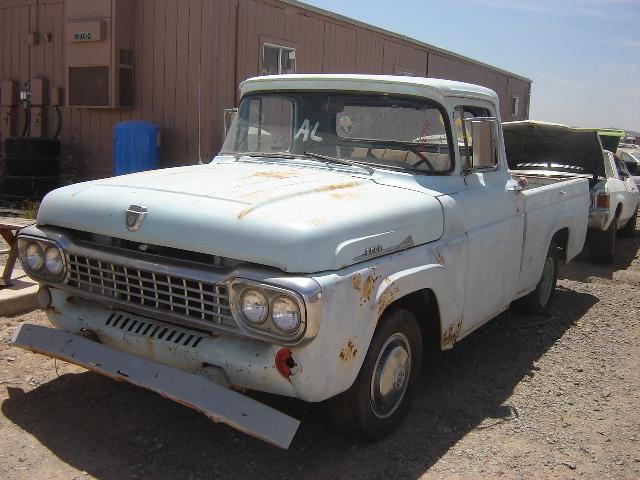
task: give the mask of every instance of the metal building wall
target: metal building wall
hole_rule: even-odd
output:
[[[107,110],[72,108],[63,108],[64,125],[62,135],[66,162],[77,176],[90,178],[112,175],[112,125],[118,121],[130,119],[144,119],[160,124],[163,136],[162,161],[164,166],[195,163],[198,159],[198,119],[201,118],[202,156],[205,160],[215,154],[222,142],[222,110],[236,105],[238,94],[237,83],[260,72],[262,43],[267,42],[296,47],[297,71],[301,73],[410,73],[414,75],[454,79],[485,85],[497,91],[500,97],[502,118],[506,120],[527,118],[529,83],[504,72],[370,28],[287,1],[269,0],[135,0],[135,108],[131,110]],[[0,0],[0,80],[10,79],[21,82],[38,77],[48,78],[51,87],[63,87],[63,52],[64,0]],[[52,33],[52,40],[28,47],[26,40],[27,32]],[[512,95],[520,95],[521,115],[512,118],[509,111]],[[55,117],[50,115],[50,132],[55,126]]]
[[[223,134],[220,122],[223,109],[235,105],[235,19],[237,2],[233,0],[136,0],[135,19],[135,108],[131,110],[108,110],[77,108],[64,108],[61,140],[65,147],[64,160],[79,177],[93,178],[112,175],[112,126],[121,120],[144,119],[160,124],[162,131],[162,165],[190,164],[198,161],[198,105],[201,104],[202,158],[210,158],[220,146]],[[31,78],[47,78],[51,87],[64,87],[63,64],[64,0],[0,0],[0,78],[24,82]],[[35,46],[28,46],[26,40],[29,31],[52,32],[52,42],[41,41]],[[55,127],[55,117],[49,113],[50,133]],[[20,117],[18,131],[25,121]]]

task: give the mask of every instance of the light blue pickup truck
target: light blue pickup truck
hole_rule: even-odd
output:
[[[43,200],[35,226],[23,230],[18,237],[20,258],[27,272],[42,285],[37,299],[57,329],[24,324],[15,334],[13,345],[78,364],[102,374],[148,388],[228,424],[286,449],[300,422],[240,393],[253,389],[316,403],[328,399],[339,422],[370,440],[383,437],[400,425],[420,376],[423,347],[448,348],[517,301],[522,308],[539,313],[552,301],[559,265],[571,260],[583,248],[590,202],[588,180],[557,177],[527,183],[526,176],[514,177],[507,167],[496,93],[486,88],[443,80],[403,77],[351,75],[285,75],[249,79],[241,84],[241,101],[221,152],[209,164],[152,171],[77,184],[54,191]]]

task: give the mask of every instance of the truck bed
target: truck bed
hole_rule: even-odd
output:
[[[542,272],[542,260],[546,255],[546,250],[550,243],[549,232],[555,232],[566,229],[568,237],[564,254],[564,260],[568,262],[580,252],[584,246],[590,202],[589,189],[589,181],[585,178],[578,178],[574,175],[556,175],[552,176],[522,175],[518,172],[513,172],[517,176],[524,176],[529,182],[522,194],[525,198],[524,207],[525,220],[524,227],[524,237],[520,280],[523,291],[529,286],[536,283]]]

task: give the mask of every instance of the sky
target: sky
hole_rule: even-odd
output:
[[[640,0],[395,0],[391,1],[351,0],[302,0],[309,4],[431,44],[529,78],[533,81],[530,114],[531,119],[561,123],[584,127],[614,127],[640,132]]]

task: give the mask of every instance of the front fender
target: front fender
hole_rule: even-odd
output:
[[[462,302],[456,302],[454,285],[449,274],[442,264],[429,264],[401,271],[384,278],[376,293],[376,305],[379,318],[391,304],[401,298],[420,290],[432,290],[436,299],[440,320],[440,344],[442,349],[452,348],[462,327]]]
[[[440,341],[443,349],[451,348],[462,328],[462,313],[466,266],[465,236],[417,247],[343,270],[312,277],[321,285],[323,306],[319,333],[313,341],[301,347],[291,349],[293,358],[298,366],[298,373],[290,378],[297,397],[309,401],[320,401],[347,390],[354,382],[362,366],[380,317],[393,302],[422,289],[431,289],[438,304],[442,337]]]

